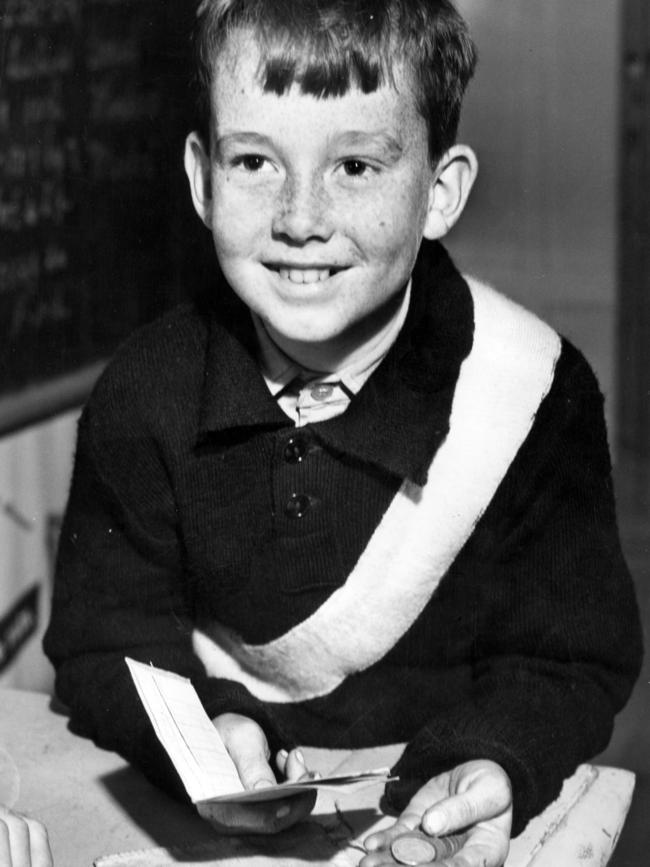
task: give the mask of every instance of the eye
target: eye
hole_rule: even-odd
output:
[[[245,154],[235,158],[233,161],[233,165],[237,167],[241,167],[248,172],[253,173],[258,173],[265,167],[268,161],[264,156],[257,154]]]
[[[345,174],[350,177],[361,177],[369,171],[370,167],[365,161],[357,159],[348,159],[343,162],[342,165]]]

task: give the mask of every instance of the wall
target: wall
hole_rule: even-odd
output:
[[[51,593],[52,561],[62,514],[68,491],[78,411],[74,411],[15,435],[0,440],[0,687],[26,688],[47,691],[51,689],[53,673],[41,650],[41,640],[48,616]]]
[[[581,348],[595,368],[607,397],[610,431],[614,422],[614,337],[616,302],[616,221],[619,7],[618,0],[546,0],[533,3],[513,0],[458,0],[457,5],[468,21],[481,55],[477,75],[469,90],[460,138],[476,147],[482,170],[466,213],[448,243],[460,264],[539,313]]]

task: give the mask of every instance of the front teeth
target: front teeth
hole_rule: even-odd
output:
[[[330,274],[330,269],[292,269],[280,268],[279,273],[281,277],[295,283],[303,284],[320,282],[329,278]]]

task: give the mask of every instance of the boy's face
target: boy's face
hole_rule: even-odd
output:
[[[255,43],[243,35],[232,38],[216,65],[212,96],[213,122],[211,152],[208,159],[196,134],[188,137],[186,164],[197,210],[211,230],[222,272],[235,292],[263,320],[280,345],[323,344],[366,339],[408,281],[423,235],[434,238],[444,234],[433,210],[436,176],[429,160],[427,128],[414,103],[406,76],[397,68],[397,90],[387,85],[368,95],[354,88],[341,97],[318,98],[300,93],[297,85],[282,96],[264,91],[258,78],[259,55]]]

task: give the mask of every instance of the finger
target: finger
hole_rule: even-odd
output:
[[[408,831],[414,830],[418,827],[419,821],[417,816],[404,814],[395,824],[388,828],[370,835],[363,841],[364,848],[369,852],[380,850],[389,847],[391,842],[395,837]]]
[[[277,753],[276,758],[276,766],[283,777],[286,776],[286,767],[288,756],[288,752],[286,749],[282,749]]]
[[[311,814],[317,799],[317,791],[314,789],[309,789],[299,795],[287,799],[286,806],[289,806],[290,811],[283,820],[278,814],[279,810],[276,814],[276,819],[281,821],[281,825],[278,830],[286,828],[306,818]]]
[[[31,862],[31,867],[53,867],[53,859],[46,829],[42,823],[32,819],[27,819],[26,821],[29,828],[29,835]]]
[[[309,775],[309,772],[303,754],[300,749],[293,749],[288,755],[285,767],[285,774],[287,781],[293,782]]]
[[[384,865],[391,865],[391,867],[395,867],[396,863],[390,852],[390,849],[382,849],[380,850],[374,851],[363,856],[358,865],[358,867],[384,867]],[[439,865],[435,865],[435,867],[439,867]]]
[[[307,791],[299,795],[284,799],[250,804],[233,802],[200,803],[196,805],[200,815],[209,822],[216,831],[222,834],[273,834],[290,827],[308,816],[316,801],[316,791]]]
[[[264,752],[260,751],[245,749],[237,754],[235,761],[240,777],[245,789],[257,789],[266,787],[276,785],[276,780],[273,772],[265,757]]]
[[[261,753],[242,753],[237,756],[235,761],[239,774],[240,778],[245,789],[250,790],[265,788],[277,784],[272,770]]]
[[[2,848],[4,860],[0,860],[0,864],[12,867],[31,867],[29,828],[22,816],[6,811],[0,821],[3,831],[2,835],[3,841]]]
[[[0,818],[0,864],[11,864],[11,860],[10,839],[9,830],[6,823],[3,818]]]

